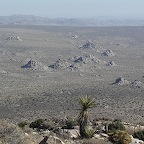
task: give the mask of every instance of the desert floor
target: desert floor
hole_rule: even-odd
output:
[[[18,121],[35,119],[36,118],[62,117],[69,116],[78,116],[80,107],[79,104],[79,97],[87,95],[90,95],[96,99],[96,107],[91,112],[91,116],[98,118],[119,118],[126,121],[133,122],[140,122],[144,120],[144,56],[144,27],[80,27],[69,27],[47,26],[14,26],[0,26],[0,118],[7,118]],[[123,79],[119,81],[116,81],[119,77]],[[112,60],[113,65],[109,65]]]

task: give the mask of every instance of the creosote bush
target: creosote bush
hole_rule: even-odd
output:
[[[24,129],[25,126],[29,124],[26,122],[21,122],[17,124],[19,125],[18,126],[23,129]]]
[[[136,132],[135,132],[133,136],[133,137],[144,141],[144,130]]]
[[[110,134],[109,135],[109,140],[114,144],[128,144],[132,141],[130,136],[126,131],[122,131],[118,130]]]
[[[45,129],[52,130],[53,130],[56,125],[55,121],[46,119],[38,119],[30,123],[29,127],[33,129],[42,130],[47,130]]]
[[[124,125],[122,124],[120,120],[114,120],[113,122],[108,125],[108,133],[114,132],[118,130],[120,130],[124,131],[125,129]]]
[[[45,120],[43,119],[39,119],[35,120],[35,121],[30,123],[29,127],[35,129],[33,128],[41,129],[45,129],[45,128],[44,124],[43,124]]]
[[[68,120],[66,120],[65,124],[66,125],[61,128],[68,129],[74,129],[74,126],[78,125],[78,122],[76,120],[72,119]]]

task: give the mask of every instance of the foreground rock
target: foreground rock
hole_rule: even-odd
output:
[[[35,144],[39,142],[33,137],[27,134],[27,135],[17,126],[14,124],[6,120],[0,120],[0,142],[3,144]]]
[[[62,140],[55,136],[48,136],[50,137],[46,136],[44,138],[39,144],[65,144]]]
[[[134,138],[133,138],[132,134],[131,136],[132,142],[129,144],[144,144],[144,141]]]

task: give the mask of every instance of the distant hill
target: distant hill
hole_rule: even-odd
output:
[[[9,16],[0,16],[0,25],[12,25],[10,24],[19,25],[49,25],[66,26],[144,26],[144,19],[122,19],[106,17],[88,18],[49,18],[36,16],[30,15],[13,15]]]

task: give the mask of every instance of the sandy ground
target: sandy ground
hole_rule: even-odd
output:
[[[97,106],[91,112],[91,116],[99,118],[119,118],[127,121],[136,122],[140,122],[144,120],[144,84],[143,86],[144,78],[144,40],[144,27],[111,27],[107,28],[69,27],[32,26],[0,26],[0,118],[8,118],[19,121],[41,117],[45,118],[52,117],[77,116],[79,112],[79,105],[78,101],[80,96],[90,95],[96,98]],[[130,83],[113,84],[119,76],[125,79]],[[88,41],[92,42],[95,47],[84,47]],[[108,50],[112,50],[112,54],[105,56],[102,54]],[[116,65],[108,66],[109,61],[113,61]],[[140,85],[132,84],[135,80],[139,80]],[[55,64],[54,68],[48,66]],[[82,58],[77,60],[80,56]]]

